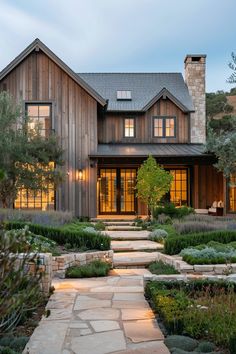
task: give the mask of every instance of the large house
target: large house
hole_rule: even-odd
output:
[[[43,128],[42,133],[46,135],[53,129],[62,139],[62,144],[65,151],[65,164],[66,180],[56,192],[52,189],[45,193],[34,195],[25,190],[21,190],[15,203],[15,208],[24,208],[68,210],[73,211],[76,216],[96,217],[100,215],[123,214],[145,215],[147,211],[146,205],[136,198],[135,187],[137,170],[142,162],[151,154],[157,161],[173,174],[174,178],[168,197],[176,206],[188,205],[198,209],[208,209],[214,201],[223,201],[227,212],[236,211],[236,197],[235,188],[229,186],[221,173],[217,172],[213,165],[216,158],[203,150],[206,137],[205,94],[205,55],[187,55],[184,62],[185,68],[185,80],[181,73],[76,73],[72,70],[37,38],[0,73],[0,90],[8,90],[23,107],[33,121],[40,121]]]

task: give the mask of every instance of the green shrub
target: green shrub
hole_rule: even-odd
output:
[[[232,247],[212,241],[206,245],[202,245],[182,250],[180,254],[183,258],[183,260],[192,265],[197,264],[215,264],[236,263],[236,250]]]
[[[214,351],[215,349],[215,344],[211,342],[205,341],[201,342],[200,342],[198,346],[195,350],[197,351],[195,352],[205,353],[209,353]]]
[[[18,354],[21,352],[17,351],[17,352],[14,350],[8,347],[0,347],[0,354]]]
[[[178,208],[172,203],[168,203],[163,206],[158,207],[154,209],[154,214],[153,212],[154,218],[158,219],[158,215],[163,214],[170,216],[172,218],[181,218],[194,212],[194,209],[186,206],[178,207]]]
[[[173,266],[169,265],[166,264],[161,261],[154,261],[156,262],[152,262],[148,267],[149,271],[154,274],[160,275],[165,274],[179,274],[179,273]]]
[[[158,242],[163,242],[163,241],[168,235],[168,234],[165,230],[161,229],[155,229],[149,234],[148,238],[153,241]]]
[[[164,341],[165,345],[170,349],[172,348],[176,348],[181,349],[186,351],[190,351],[190,352],[194,350],[198,347],[198,341],[189,337],[180,335],[170,335],[172,336],[167,336]]]
[[[150,298],[151,305],[163,321],[169,333],[174,334],[184,334],[196,339],[200,339],[209,340],[216,343],[216,345],[229,349],[236,330],[236,284],[225,281],[196,280],[187,282],[167,281],[160,282],[154,281],[147,283],[145,288],[146,296]],[[205,351],[198,351],[199,347],[194,349],[196,352],[201,353]]]
[[[18,337],[10,336],[5,336],[1,338],[0,339],[0,346],[4,347],[8,347],[12,349],[13,350],[17,351],[22,352],[24,348],[29,340],[29,337],[23,336]]]
[[[94,226],[95,230],[100,231],[104,231],[106,229],[106,225],[101,221],[99,221],[95,223]]]
[[[180,253],[183,249],[203,244],[207,244],[208,242],[213,241],[220,242],[225,244],[236,241],[236,231],[225,230],[223,231],[214,231],[203,233],[196,233],[190,234],[174,237],[167,237],[164,244],[164,252],[167,254],[172,255]]]
[[[69,268],[67,268],[66,273],[66,277],[69,278],[83,278],[98,277],[102,277],[107,275],[110,269],[110,264],[103,262],[99,260],[96,260],[88,264],[80,266],[73,266]]]
[[[44,236],[56,242],[60,245],[64,245],[68,243],[73,247],[82,248],[80,247],[85,247],[86,249],[108,250],[110,249],[110,239],[109,237],[98,232],[90,233],[92,232],[87,232],[83,230],[73,231],[68,231],[61,228],[50,227],[27,223],[29,230],[35,234]],[[4,226],[8,229],[19,229],[23,228],[26,223],[18,222],[7,222]]]
[[[72,221],[73,219],[73,215],[71,212],[51,211],[40,211],[28,210],[6,209],[0,209],[0,222],[9,221],[30,222],[35,224],[51,226],[58,226],[63,225]]]

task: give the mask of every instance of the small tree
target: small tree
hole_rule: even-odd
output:
[[[6,92],[1,92],[0,98],[0,170],[4,171],[4,175],[0,180],[0,197],[3,207],[10,207],[16,198],[18,190],[23,188],[36,193],[41,190],[46,191],[49,185],[54,185],[56,188],[58,184],[62,179],[62,173],[58,167],[63,164],[62,157],[63,152],[60,146],[58,139],[55,134],[51,134],[46,138],[41,135],[40,126],[37,126],[35,130],[29,130],[29,118],[21,115],[20,106],[16,105],[13,98]]]
[[[156,163],[156,160],[150,155],[147,160],[142,164],[138,171],[137,180],[137,195],[143,202],[147,204],[148,208],[149,215],[153,215],[153,209],[157,206],[161,199],[170,189],[171,184],[173,177],[170,173]]]

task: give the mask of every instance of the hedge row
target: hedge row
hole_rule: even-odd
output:
[[[83,230],[73,231],[69,231],[54,227],[46,226],[35,224],[20,222],[6,222],[5,225],[6,229],[10,230],[11,229],[20,229],[27,225],[28,225],[30,231],[37,235],[41,235],[50,239],[56,242],[60,245],[64,245],[69,242],[73,247],[85,247],[91,250],[110,250],[110,239],[108,236],[97,233],[93,234],[89,232]]]
[[[214,231],[202,233],[195,233],[181,236],[173,237],[167,237],[165,240],[164,248],[164,252],[169,255],[172,255],[180,253],[182,249],[188,248],[192,246],[196,246],[202,244],[206,244],[211,241],[214,241],[226,244],[231,242],[236,241],[236,231],[228,230],[222,230],[218,231]]]

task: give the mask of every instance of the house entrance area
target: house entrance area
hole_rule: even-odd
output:
[[[132,168],[102,168],[99,170],[98,187],[98,194],[99,214],[131,214],[131,215],[136,213],[136,199],[135,192],[136,178],[137,170]]]

